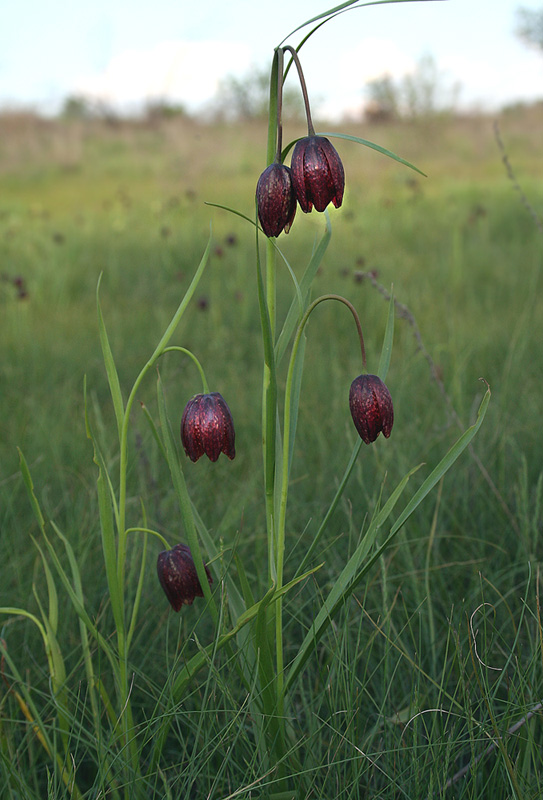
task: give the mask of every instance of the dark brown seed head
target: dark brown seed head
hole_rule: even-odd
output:
[[[394,419],[392,399],[386,386],[378,376],[365,374],[357,377],[351,384],[349,398],[350,411],[356,428],[363,441],[367,444],[375,441],[381,431],[386,439],[390,436]]]
[[[157,572],[160,583],[171,605],[176,613],[185,604],[189,605],[193,603],[195,597],[203,597],[204,595],[197,573],[190,549],[187,545],[179,544],[170,550],[159,553],[157,564]],[[204,564],[207,577],[210,584],[212,583],[212,578],[206,565]]]
[[[229,407],[219,392],[215,392],[208,394],[197,394],[186,404],[181,423],[181,439],[186,455],[195,463],[203,454],[207,455],[212,462],[216,461],[222,451],[230,459],[235,458],[235,433],[233,421]]]

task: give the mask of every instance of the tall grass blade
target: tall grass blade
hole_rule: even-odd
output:
[[[378,532],[390,514],[404,489],[409,478],[418,467],[406,475],[398,485],[379,514],[373,519],[363,539],[339,576],[317,615],[289,669],[285,684],[285,691],[289,688],[301,670],[337,611],[354,590],[357,584],[389,546],[399,530],[427,495],[467,447],[479,429],[484,419],[490,398],[490,391],[488,388],[480,406],[475,424],[466,430],[415,493],[397,519],[384,542],[374,550],[370,558],[364,562],[376,541]]]
[[[390,364],[394,334],[395,314],[393,291],[391,287],[391,293],[387,321],[378,370],[377,375],[385,382]]]
[[[394,3],[413,2],[417,0],[371,0],[368,2],[360,3],[359,0],[346,0],[346,1],[323,12],[309,19],[292,30],[280,43],[281,46],[289,38],[297,32],[307,26],[315,22],[321,21],[319,25],[306,36],[302,43],[303,44],[322,24],[335,16],[348,10],[356,8],[361,8],[369,6]]]
[[[299,283],[299,287],[303,300],[303,304],[301,310],[294,297],[275,345],[275,354],[276,364],[280,363],[290,340],[305,311],[309,305],[311,286],[323,259],[331,239],[332,231],[328,212],[325,212],[325,230],[309,262]]]
[[[117,371],[106,328],[102,313],[99,295],[102,273],[98,280],[96,295],[99,334],[103,357],[109,386],[115,413],[117,424],[118,433],[120,438],[123,423],[124,413],[124,408],[121,389]]]
[[[393,152],[377,144],[363,138],[347,134],[327,132],[319,133],[318,135],[327,137],[344,139],[361,144],[378,152],[413,170],[423,176],[427,177],[426,173],[425,173],[408,161],[399,156]],[[404,0],[408,2],[412,0]]]

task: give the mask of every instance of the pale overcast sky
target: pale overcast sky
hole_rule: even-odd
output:
[[[79,0],[0,0],[0,107],[28,106],[54,112],[68,94],[84,93],[124,107],[161,97],[183,103],[191,111],[202,111],[212,100],[221,78],[228,74],[245,75],[251,66],[268,67],[275,47],[297,25],[334,5],[334,0],[155,0],[95,0],[83,3]],[[421,0],[389,4],[376,4],[339,15],[311,38],[301,53],[309,91],[325,113],[338,116],[344,110],[356,111],[362,105],[364,82],[386,72],[399,77],[412,70],[421,57],[431,54],[450,83],[461,83],[460,101],[467,107],[478,105],[490,109],[517,99],[543,98],[543,54],[529,49],[515,36],[516,12],[520,5],[538,9],[543,4],[530,0]],[[288,42],[298,45],[304,31],[294,34]]]

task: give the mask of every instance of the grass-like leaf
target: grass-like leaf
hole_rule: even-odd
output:
[[[99,334],[105,368],[115,413],[119,435],[121,433],[124,415],[124,408],[121,389],[117,371],[106,328],[100,304],[99,293],[102,275],[99,276],[96,293]]]
[[[324,212],[325,230],[309,262],[299,283],[299,287],[303,300],[301,309],[295,297],[293,298],[275,347],[276,364],[280,363],[294,331],[309,304],[311,286],[323,259],[331,239],[332,231],[328,212]]]
[[[391,295],[389,303],[389,308],[386,327],[377,374],[384,382],[386,380],[391,358],[394,333],[395,313],[393,291],[391,288]]]
[[[292,30],[280,43],[281,46],[288,38],[309,25],[320,20],[320,24],[305,37],[302,44],[323,24],[337,15],[346,11],[369,6],[394,3],[413,2],[416,0],[371,0],[368,2],[360,3],[359,0],[346,0],[346,1],[319,14],[302,23]],[[301,44],[298,49],[302,46]]]
[[[377,144],[363,138],[347,134],[327,132],[319,132],[318,135],[321,136],[335,138],[339,138],[355,142],[361,144],[378,152],[413,170],[423,176],[427,177],[426,173],[425,173],[414,165],[391,151]]]
[[[369,555],[376,541],[377,535],[382,526],[390,515],[405,487],[409,478],[418,467],[406,475],[398,485],[381,511],[373,519],[363,539],[339,576],[317,615],[289,669],[285,684],[285,691],[291,686],[337,611],[354,590],[357,584],[390,545],[399,530],[441,478],[446,473],[469,444],[481,426],[490,400],[490,392],[488,388],[480,406],[475,424],[464,432],[426,479],[407,504],[392,527],[385,541]]]

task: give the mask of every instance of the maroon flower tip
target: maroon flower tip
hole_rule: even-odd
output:
[[[197,394],[186,404],[181,423],[181,439],[186,455],[195,463],[203,454],[207,455],[212,462],[216,461],[222,451],[231,461],[235,456],[235,432],[232,416],[228,406],[220,393],[215,392],[208,394]]]
[[[365,374],[357,377],[351,384],[349,398],[349,405],[354,424],[362,440],[367,444],[374,442],[382,430],[385,439],[389,437],[393,426],[394,417],[392,399],[386,386],[378,376]]]
[[[258,180],[256,192],[256,197],[259,221],[266,236],[271,237],[277,237],[282,231],[289,233],[296,211],[296,197],[292,183],[291,170],[283,164],[275,163],[266,168]]]
[[[329,140],[324,137],[313,135],[299,140],[295,145],[291,161],[292,181],[297,199],[303,212],[309,213],[314,206],[317,211],[322,212],[331,201],[337,209],[342,205],[345,182],[344,169],[340,158],[336,150]]]
[[[159,581],[174,611],[178,612],[183,605],[191,605],[196,597],[203,597],[204,595],[197,573],[190,549],[187,545],[178,544],[170,550],[159,552],[157,563],[157,572]],[[209,584],[214,582],[206,565],[204,565]]]

